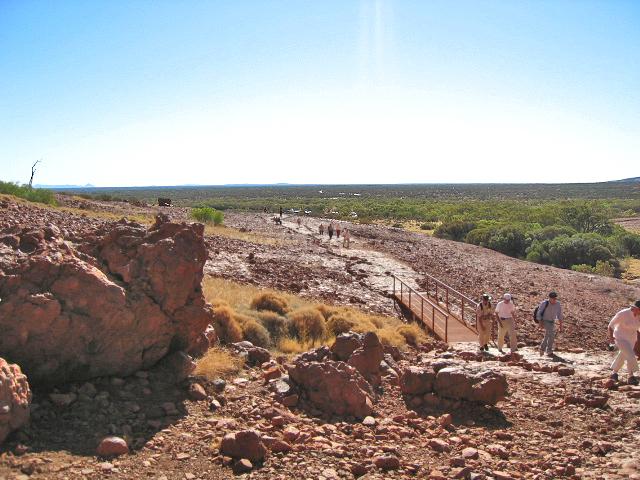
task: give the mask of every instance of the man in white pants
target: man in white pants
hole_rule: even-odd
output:
[[[615,343],[619,350],[618,354],[611,365],[613,372],[611,376],[612,380],[618,380],[618,372],[622,367],[626,361],[629,374],[628,384],[635,385],[639,384],[638,379],[634,374],[639,369],[634,350],[634,346],[637,338],[637,333],[640,328],[640,300],[637,300],[633,305],[618,312],[609,323],[608,330],[609,337],[611,344],[615,339]]]
[[[516,309],[514,303],[513,305],[512,296],[508,293],[503,294],[503,300],[498,303],[495,309],[495,314],[498,324],[498,335],[497,344],[499,352],[503,352],[502,348],[505,339],[505,335],[509,334],[509,343],[511,352],[517,351],[517,341],[515,329],[515,317]]]

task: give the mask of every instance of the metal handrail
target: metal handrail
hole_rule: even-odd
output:
[[[478,303],[469,297],[465,295],[436,278],[428,274],[424,274],[427,280],[427,296],[431,296],[430,291],[430,282],[434,282],[435,298],[436,302],[440,302],[440,298],[438,290],[438,285],[444,289],[444,304],[447,312],[451,313],[451,307],[453,304],[450,300],[450,292],[461,299],[459,307],[460,311],[460,320],[469,328],[475,331],[476,329],[473,324],[468,321],[465,317],[465,301],[474,311],[473,318],[475,318],[475,313]]]
[[[412,295],[416,295],[420,301],[420,322],[424,325],[429,326],[425,323],[424,316],[424,303],[426,302],[431,308],[431,325],[430,327],[433,332],[436,332],[436,325],[435,321],[436,317],[436,312],[444,317],[444,339],[446,343],[448,340],[448,322],[450,314],[428,298],[424,296],[401,279],[395,275],[392,275],[393,279],[393,291],[395,296],[396,288],[396,279],[400,284],[400,302],[404,304],[405,288],[408,290],[408,305],[413,314],[415,315],[411,306],[412,300]]]

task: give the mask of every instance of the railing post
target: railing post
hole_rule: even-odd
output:
[[[447,311],[449,311],[449,290],[447,287],[446,292],[446,303]]]
[[[435,282],[435,298],[436,302],[440,303],[439,302],[438,297],[438,284],[439,283]]]
[[[432,330],[434,333],[435,335],[435,306],[432,305]]]
[[[409,288],[409,308],[411,311],[411,300],[413,289],[411,287],[407,287]]]
[[[421,295],[421,322],[424,326],[424,299]]]
[[[396,293],[396,278],[394,274],[393,279],[393,294],[395,297]]]
[[[402,281],[400,281],[400,290],[401,296],[400,294],[401,303],[403,303],[403,285],[404,285]]]
[[[449,315],[445,316],[445,342],[449,343],[448,342],[448,321]]]

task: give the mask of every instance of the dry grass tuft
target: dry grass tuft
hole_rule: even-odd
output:
[[[266,328],[270,335],[272,340],[276,343],[282,338],[286,336],[289,330],[288,319],[274,312],[268,311],[258,312],[258,321]]]
[[[331,316],[327,322],[326,326],[328,331],[335,336],[349,331],[354,329],[356,322],[340,314],[336,314]]]
[[[270,348],[272,343],[270,335],[266,328],[254,320],[250,320],[252,321],[247,322],[242,325],[242,331],[244,339],[252,343],[253,345],[264,348]]]
[[[228,306],[221,306],[214,309],[213,325],[218,337],[222,343],[234,343],[242,340],[243,332],[236,318],[235,312]]]
[[[311,341],[314,345],[316,341],[321,340],[327,336],[327,331],[324,318],[317,308],[305,308],[294,311],[289,315],[290,323],[290,330],[293,337],[306,341]]]
[[[221,348],[215,347],[208,350],[204,356],[198,360],[195,371],[195,375],[201,375],[210,380],[218,378],[228,378],[237,374],[243,368],[244,361],[241,357],[235,356]]]
[[[407,344],[413,346],[417,346],[421,342],[426,341],[426,336],[423,330],[417,325],[414,323],[401,326],[397,328],[397,332],[402,336]]]
[[[255,297],[251,303],[251,307],[256,310],[261,311],[265,310],[275,312],[283,316],[291,310],[289,303],[285,297],[272,292],[265,292]]]

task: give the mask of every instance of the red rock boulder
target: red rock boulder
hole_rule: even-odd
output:
[[[0,445],[11,432],[20,428],[28,422],[30,414],[31,391],[26,377],[22,372],[18,365],[7,363],[4,359],[0,358]]]
[[[259,433],[254,430],[245,430],[239,432],[226,434],[221,443],[220,451],[223,455],[238,459],[247,459],[252,462],[261,461],[264,459],[267,453],[267,449],[263,442]]]
[[[25,251],[1,244],[0,248],[8,251],[0,265],[0,350],[20,364],[33,384],[46,386],[110,375],[126,376],[140,369],[149,368],[169,352],[201,347],[204,333],[212,318],[211,308],[204,300],[201,289],[203,269],[207,256],[203,235],[203,226],[199,224],[165,223],[160,219],[150,229],[125,220],[104,225],[91,234],[86,234],[75,244],[47,234],[25,233]]]
[[[292,365],[287,366],[290,379],[299,389],[304,397],[315,407],[327,413],[339,415],[350,415],[355,417],[362,418],[372,414],[372,396],[369,384],[356,369],[342,362],[336,362],[329,360],[321,362],[307,362],[299,360]]]

